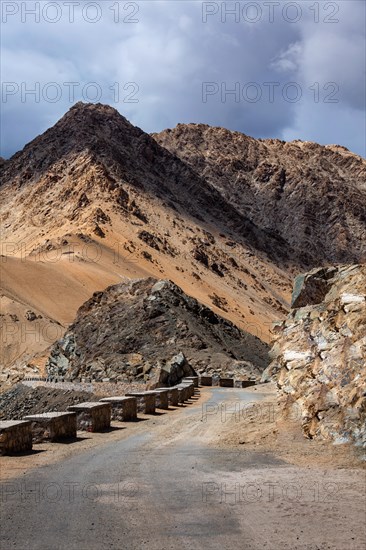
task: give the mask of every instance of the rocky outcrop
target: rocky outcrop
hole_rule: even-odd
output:
[[[152,385],[160,387],[161,386],[173,386],[180,382],[182,378],[196,375],[195,371],[189,363],[183,353],[180,353],[175,356],[163,366],[158,369],[156,375],[156,383],[153,381]]]
[[[293,308],[287,319],[274,327],[275,339],[270,354],[273,360],[262,376],[264,381],[274,377],[285,399],[285,406],[294,408],[300,415],[305,434],[311,438],[318,436],[332,439],[336,442],[354,442],[358,445],[366,445],[366,265],[354,265],[323,269],[317,269],[296,279],[293,296]]]
[[[208,366],[219,374],[242,361],[242,365],[249,364],[250,370],[259,377],[268,363],[268,346],[259,339],[243,331],[184,293],[180,288],[171,281],[146,278],[111,286],[104,291],[95,293],[79,310],[75,321],[62,339],[53,346],[48,360],[47,369],[50,376],[64,376],[72,379],[86,376],[94,380],[108,379],[119,381],[142,380],[151,383],[175,384],[181,377],[194,374],[193,369],[205,370]],[[247,374],[246,368],[242,368],[243,377]]]

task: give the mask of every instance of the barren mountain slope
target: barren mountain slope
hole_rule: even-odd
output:
[[[287,251],[281,240],[257,228],[243,215],[239,213],[208,183],[185,163],[157,144],[153,138],[133,126],[116,111],[109,106],[77,104],[52,128],[36,139],[4,164],[1,171],[0,210],[2,225],[2,294],[10,301],[2,319],[2,329],[8,349],[3,364],[8,368],[12,357],[17,356],[16,366],[21,369],[33,352],[40,352],[51,344],[42,330],[38,330],[33,347],[29,341],[14,354],[10,335],[13,331],[12,308],[23,307],[36,310],[43,316],[65,325],[73,319],[78,308],[93,292],[129,278],[153,277],[173,280],[187,293],[226,317],[243,329],[267,341],[271,322],[286,313],[291,289],[291,274],[278,264],[286,264]],[[19,323],[27,322],[21,317]]]
[[[366,161],[341,146],[323,146],[310,142],[295,141],[287,143],[279,140],[257,140],[240,133],[201,124],[179,124],[172,130],[166,130],[153,136],[159,143],[188,163],[222,193],[237,210],[250,218],[252,222],[262,229],[277,235],[284,240],[295,261],[301,268],[332,263],[354,263],[366,261]]]

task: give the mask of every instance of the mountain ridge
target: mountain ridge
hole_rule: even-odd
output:
[[[82,154],[86,161],[97,166],[108,181],[108,191],[116,191],[116,180],[127,181],[135,187],[152,195],[169,199],[179,205],[181,201],[191,215],[196,216],[202,221],[202,217],[192,197],[198,202],[198,207],[203,206],[210,217],[216,216],[218,222],[223,215],[229,228],[234,225],[236,233],[245,232],[247,238],[255,247],[270,253],[272,248],[276,248],[276,254],[280,256],[283,250],[281,241],[275,236],[266,234],[244,215],[238,215],[235,208],[222,199],[221,195],[176,156],[164,149],[150,136],[131,124],[112,107],[98,104],[84,104],[80,102],[75,105],[51,128],[31,142],[21,151],[10,159],[1,175],[0,181],[10,178],[13,184],[20,188],[40,178],[45,171],[56,170],[60,173],[66,169],[65,163],[70,164]],[[148,176],[138,163],[134,162],[133,153],[143,156],[148,161],[149,187],[145,185]],[[53,174],[48,180],[60,181],[60,175]]]
[[[326,263],[366,261],[366,160],[339,146],[322,146],[312,142],[271,140],[257,140],[240,133],[200,124],[179,124],[176,128],[153,135],[158,142],[181,158],[207,179],[240,212],[244,212],[256,225],[273,233],[284,239],[288,247],[298,251],[297,259],[303,269]],[[302,248],[312,249],[304,254],[300,252]],[[329,242],[323,237],[330,233]]]
[[[302,259],[303,248],[309,245],[312,235],[297,248],[295,227],[287,227],[287,233],[281,233],[271,221],[271,201],[282,181],[276,164],[269,172],[259,154],[262,150],[272,156],[271,139],[264,148],[263,143],[238,133],[204,127],[206,132],[217,133],[213,144],[201,139],[201,150],[207,149],[211,156],[209,160],[195,145],[198,136],[181,124],[181,131],[186,143],[170,133],[150,136],[131,124],[111,106],[78,103],[59,122],[12,157],[1,168],[0,207],[3,241],[2,272],[3,326],[8,335],[0,360],[5,369],[18,376],[25,364],[38,365],[33,354],[44,354],[51,343],[44,335],[45,329],[39,327],[35,342],[16,340],[20,325],[30,330],[39,322],[28,320],[30,310],[48,326],[58,322],[63,329],[73,320],[78,308],[95,292],[122,281],[149,277],[170,279],[185,292],[244,330],[268,342],[271,323],[288,312],[293,276],[320,257],[327,264],[328,243],[317,243],[317,254]],[[243,174],[243,167],[250,168],[259,159],[261,179],[255,181],[254,193]],[[350,178],[355,170],[354,156],[342,150],[339,154],[348,158]],[[357,213],[350,202],[342,214],[353,220]],[[232,199],[230,188],[238,182],[238,198]],[[221,158],[225,147],[233,147],[233,155]],[[250,154],[244,156],[235,139],[245,145]],[[359,238],[362,246],[362,225],[350,244]],[[349,252],[362,258],[360,250],[351,246]],[[337,242],[331,234],[327,241]],[[363,198],[363,188],[357,189]],[[296,202],[290,206],[296,212]]]

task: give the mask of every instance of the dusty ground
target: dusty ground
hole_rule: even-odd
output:
[[[167,549],[179,547],[192,549],[236,547],[251,550],[365,550],[365,464],[353,449],[304,439],[294,422],[278,415],[273,387],[267,386],[249,390],[206,388],[189,405],[153,416],[142,416],[138,423],[113,423],[114,430],[105,434],[82,434],[75,444],[36,444],[34,454],[17,458],[1,457],[2,494],[2,543],[4,548],[71,549]]]
[[[309,467],[324,466],[337,468],[358,467],[366,460],[365,452],[360,449],[350,445],[334,445],[327,441],[321,440],[312,440],[304,437],[296,412],[291,416],[285,416],[279,404],[273,383],[248,389],[248,394],[255,396],[259,391],[261,395],[261,402],[245,404],[240,413],[235,408],[236,399],[229,403],[225,403],[225,407],[220,413],[223,421],[220,431],[217,435],[213,435],[211,445],[228,448],[236,448],[240,445],[247,450],[263,449],[290,463],[300,466]]]

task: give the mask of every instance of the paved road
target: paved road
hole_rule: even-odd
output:
[[[119,550],[218,549],[270,550],[290,549],[358,549],[347,536],[348,545],[334,535],[334,503],[314,503],[310,495],[298,503],[280,493],[275,495],[271,483],[281,487],[281,480],[288,480],[289,466],[267,454],[245,451],[243,447],[236,451],[221,450],[209,444],[211,434],[223,420],[217,404],[253,401],[253,395],[240,390],[213,388],[209,402],[202,406],[201,401],[157,417],[153,426],[150,421],[141,423],[137,434],[132,423],[129,437],[72,455],[67,459],[31,471],[2,485],[1,550],[19,549],[42,550]],[[312,532],[304,533],[303,515],[311,514]],[[304,472],[290,466],[291,479],[299,483]]]

